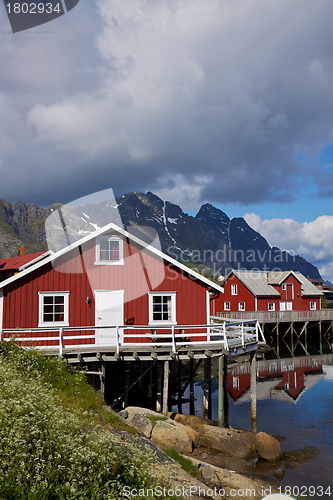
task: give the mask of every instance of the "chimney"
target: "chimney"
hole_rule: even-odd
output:
[[[26,248],[24,247],[19,247],[18,252],[18,256],[22,256],[26,255]]]

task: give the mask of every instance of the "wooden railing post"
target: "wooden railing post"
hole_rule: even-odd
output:
[[[172,352],[175,353],[176,353],[175,340],[175,327],[173,326],[171,327],[172,333]]]
[[[119,338],[119,328],[117,325],[116,330],[116,352],[118,356],[120,351]]]
[[[59,331],[59,357],[62,357],[63,355],[63,328],[60,328]]]

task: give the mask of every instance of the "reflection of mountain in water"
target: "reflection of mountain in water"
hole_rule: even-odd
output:
[[[272,398],[290,402],[297,403],[304,392],[314,385],[327,374],[329,378],[333,378],[333,354],[328,355],[312,356],[271,360],[257,361],[257,399],[263,399]],[[236,404],[250,401],[250,363],[244,363],[231,371],[228,375],[228,392]]]

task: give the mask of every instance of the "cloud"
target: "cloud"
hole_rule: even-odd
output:
[[[333,216],[321,216],[311,222],[299,223],[289,218],[285,219],[279,219],[263,220],[257,215],[253,213],[247,213],[244,217],[249,225],[265,237],[270,245],[276,246],[299,255],[316,265],[324,279],[328,279],[333,282]]]
[[[333,139],[333,93],[332,28],[333,3],[329,0],[272,0],[209,0],[120,1],[96,0],[91,2],[82,2],[69,14],[49,24],[54,33],[42,34],[43,28],[14,36],[0,35],[7,42],[1,44],[0,102],[6,102],[5,110],[0,107],[0,144],[6,143],[6,149],[0,149],[0,172],[8,168],[1,196],[38,202],[64,201],[110,186],[118,193],[156,187],[168,198],[181,204],[183,193],[193,187],[191,196],[187,197],[189,208],[202,201],[245,204],[268,201],[287,202],[297,197],[304,185],[311,182],[330,196],[333,188],[333,179],[320,169],[317,160],[320,150]],[[296,160],[296,153],[310,158],[307,162]],[[5,31],[7,19],[3,16],[0,29]]]

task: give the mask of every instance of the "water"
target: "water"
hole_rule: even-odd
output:
[[[317,488],[321,486],[329,493],[328,487],[332,486],[330,492],[333,496],[333,355],[328,356],[320,356],[291,359],[262,362],[257,385],[257,429],[273,435],[282,436],[286,439],[280,443],[283,452],[310,446],[320,449],[320,455],[293,469],[288,469],[283,461],[280,466],[286,472],[281,484],[299,488],[313,486]],[[247,379],[247,365],[242,365],[228,374],[228,381],[229,395],[229,425],[233,427],[251,430],[250,395]],[[218,402],[217,381],[212,379],[212,420],[218,420]],[[196,408],[196,415],[202,416],[202,381],[198,380],[195,386]],[[188,405],[183,405],[183,413],[189,413]],[[267,475],[276,481],[271,472]],[[329,495],[323,495],[322,498],[329,498]]]

